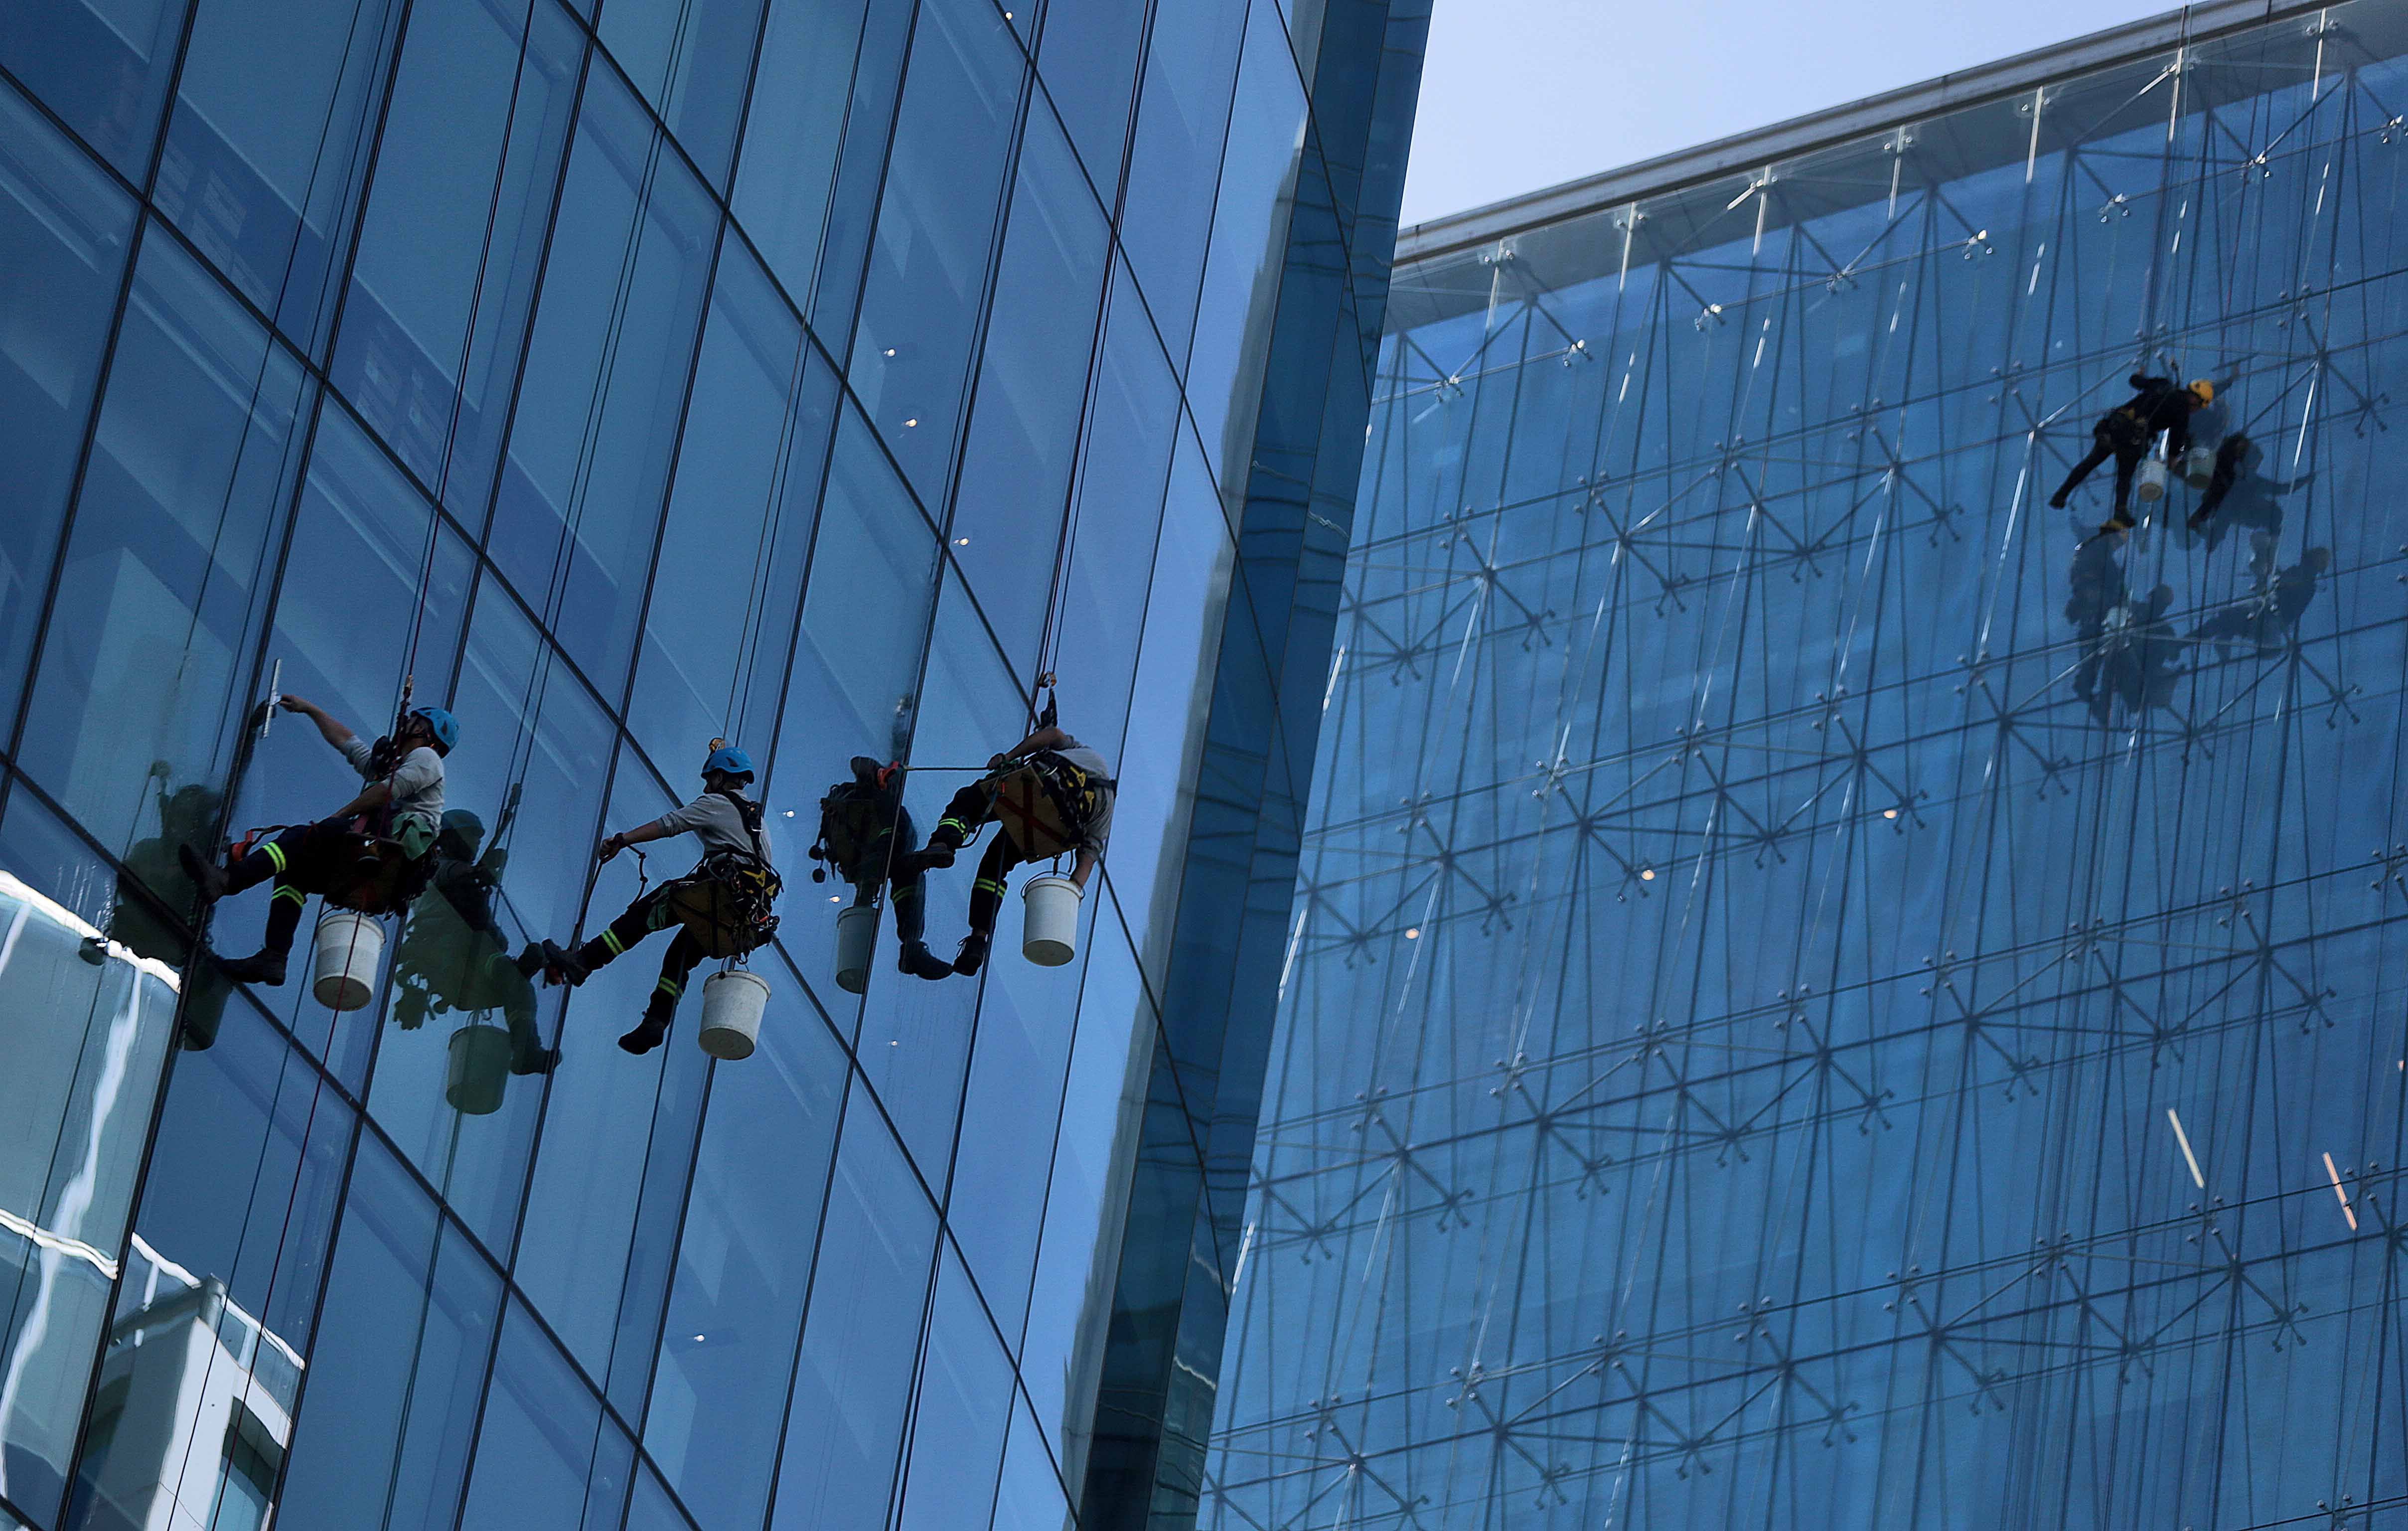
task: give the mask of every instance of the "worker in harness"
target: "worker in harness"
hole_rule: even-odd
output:
[[[2214,402],[2214,383],[2203,378],[2179,387],[2172,379],[2136,372],[2128,380],[2135,396],[2101,418],[2094,426],[2092,449],[2071,471],[2049,503],[2053,508],[2065,508],[2074,488],[2111,456],[2117,462],[2113,515],[2100,529],[2100,534],[2129,530],[2135,523],[2128,508],[2135,473],[2161,432],[2167,436],[2167,455],[2177,458],[2187,449],[2190,415]]]
[[[444,806],[444,759],[457,743],[460,728],[451,713],[437,707],[405,711],[394,734],[370,744],[313,703],[289,693],[279,699],[283,708],[310,718],[322,736],[360,773],[366,785],[353,798],[321,822],[279,827],[272,837],[254,835],[239,845],[230,866],[222,866],[187,841],[178,858],[207,903],[274,879],[264,945],[252,957],[219,963],[228,978],[274,987],[284,982],[290,952],[308,894],[319,894],[340,906],[378,914],[405,904],[424,888]]]
[[[902,800],[904,767],[858,755],[851,760],[851,780],[833,786],[822,800],[819,836],[809,854],[824,865],[812,870],[813,880],[824,880],[830,869],[855,889],[854,907],[873,906],[882,888],[888,889],[900,952],[897,967],[903,972],[932,980],[952,976],[953,966],[930,952],[924,941],[924,905],[922,872],[913,853],[920,848],[916,828]]]
[[[998,824],[998,834],[979,863],[969,901],[969,930],[951,968],[959,975],[976,975],[986,958],[1012,866],[1075,852],[1070,880],[1083,891],[1108,839],[1116,785],[1102,756],[1048,720],[1007,752],[990,758],[987,773],[954,794],[924,850],[910,859],[914,874],[952,866],[957,852],[990,821]]]
[[[706,791],[691,802],[649,823],[604,838],[596,853],[605,865],[625,848],[691,832],[702,842],[704,857],[690,873],[638,897],[603,931],[572,952],[549,940],[528,946],[517,960],[520,972],[575,986],[654,932],[675,925],[679,928],[662,960],[660,975],[639,1023],[618,1039],[621,1049],[640,1056],[665,1040],[689,975],[704,958],[741,955],[770,939],[778,922],[771,909],[782,886],[771,864],[771,845],[761,805],[741,792],[755,777],[747,752],[716,740],[701,770]]]

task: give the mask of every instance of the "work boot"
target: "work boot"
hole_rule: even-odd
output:
[[[2100,528],[2100,535],[2128,532],[2132,530],[2136,524],[2133,519],[2128,513],[2117,511]]]
[[[287,954],[265,949],[251,957],[239,959],[217,959],[221,970],[234,981],[270,987],[282,986],[287,977]]]
[[[927,980],[938,980],[953,976],[953,966],[933,953],[924,940],[902,943],[897,965],[900,971]]]
[[[618,1047],[631,1054],[641,1055],[651,1052],[665,1040],[670,1028],[671,1011],[649,1007],[642,1019],[636,1027],[618,1039]]]
[[[510,1068],[511,1075],[523,1077],[548,1075],[554,1070],[561,1058],[560,1049],[554,1048],[540,1048],[515,1052]]]
[[[527,948],[517,960],[520,972],[531,979],[540,971],[549,983],[579,987],[590,975],[590,971],[576,953],[564,949],[552,940],[545,939]]]
[[[922,872],[929,870],[948,868],[953,865],[958,848],[950,841],[939,838],[933,838],[919,851],[902,859],[908,866],[908,870]]]
[[[962,942],[957,955],[951,966],[953,972],[964,976],[974,976],[979,972],[988,953],[991,938],[987,933],[973,931]]]
[[[2048,502],[2051,508],[2057,509],[2063,509],[2067,508],[2069,501],[2069,495],[2067,492],[2061,490],[2051,496]]]
[[[178,858],[184,872],[194,884],[205,903],[213,902],[224,896],[228,879],[223,868],[188,844],[179,844]]]

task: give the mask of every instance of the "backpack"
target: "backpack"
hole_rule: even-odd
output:
[[[808,853],[813,861],[824,864],[812,871],[813,881],[823,881],[831,868],[846,881],[857,883],[880,868],[898,813],[895,794],[888,788],[851,780],[833,785],[820,802],[821,816],[817,837]]]

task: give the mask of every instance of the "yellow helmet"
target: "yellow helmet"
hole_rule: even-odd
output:
[[[2214,401],[2215,391],[2214,383],[2205,378],[2191,380],[2187,389],[2197,399],[2200,407],[2211,405]]]

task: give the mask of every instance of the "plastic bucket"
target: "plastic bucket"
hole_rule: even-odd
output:
[[[2216,455],[2214,450],[2204,447],[2192,447],[2185,453],[2181,466],[2182,475],[2190,487],[2197,489],[2206,489],[2213,480]]]
[[[1070,963],[1076,954],[1078,919],[1082,899],[1082,889],[1067,876],[1046,875],[1032,879],[1024,886],[1024,956],[1037,966],[1058,966]]]
[[[338,1012],[364,1008],[372,999],[383,955],[385,937],[381,925],[370,916],[348,910],[329,909],[315,926],[313,994],[319,1002]]]
[[[865,992],[875,946],[879,914],[875,906],[852,906],[840,912],[837,927],[837,961],[836,980],[839,988],[853,994]]]
[[[2152,455],[2143,461],[2138,473],[2137,493],[2139,499],[2144,502],[2153,502],[2161,498],[2166,492],[2169,475],[2167,464],[2161,459]]]
[[[748,970],[731,970],[711,976],[703,986],[703,1021],[697,1035],[698,1045],[710,1056],[724,1061],[741,1061],[755,1051],[761,1022],[771,992],[767,981]]]
[[[496,1026],[470,1023],[456,1031],[450,1039],[448,1073],[445,1093],[447,1102],[462,1115],[492,1114],[501,1107],[514,1049],[509,1032]]]

